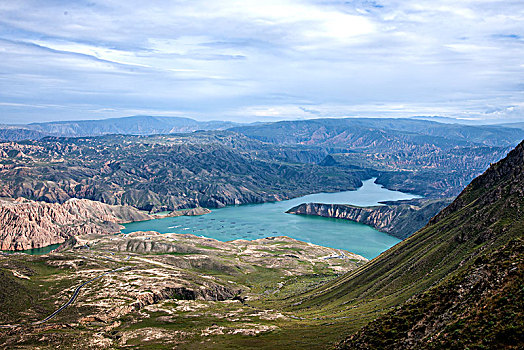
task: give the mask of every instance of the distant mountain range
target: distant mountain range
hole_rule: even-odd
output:
[[[5,141],[12,141],[33,140],[37,140],[50,135],[48,135],[39,131],[21,127],[0,126],[0,140]]]
[[[362,185],[361,180],[371,177],[372,173],[364,169],[335,168],[316,165],[326,154],[315,149],[298,146],[283,147],[264,143],[227,131],[203,131],[190,134],[141,136],[123,135],[108,135],[96,137],[66,138],[53,138],[0,144],[0,197],[23,197],[40,201],[63,203],[71,198],[85,198],[109,204],[130,205],[140,209],[154,212],[201,206],[215,208],[230,205],[265,202],[285,199],[322,191],[339,191],[357,188]]]
[[[430,121],[411,119],[371,118],[348,118],[346,119],[320,119],[297,121],[288,121],[236,127],[229,129],[253,139],[278,145],[302,145],[324,149],[331,155],[323,165],[373,169],[379,173],[377,182],[390,189],[413,193],[429,197],[449,197],[457,195],[472,179],[480,174],[493,162],[501,158],[524,138],[524,130],[519,128],[508,128],[501,126],[472,126],[456,124],[446,124]]]
[[[516,122],[518,123],[513,123],[501,124],[501,126],[508,128],[512,128],[523,129],[524,131],[524,122]]]
[[[142,135],[181,133],[193,132],[197,130],[221,130],[240,125],[241,124],[225,121],[212,121],[200,122],[193,119],[180,117],[142,116],[131,116],[129,117],[115,118],[96,120],[62,121],[38,123],[33,123],[26,125],[15,126],[15,125],[0,126],[0,140],[16,141],[26,139],[38,139],[48,136],[75,137],[96,136],[111,134]]]
[[[430,142],[440,147],[450,144],[454,146],[462,145],[480,144],[494,146],[515,146],[523,137],[524,123],[516,123],[496,125],[465,125],[452,118],[436,117],[390,118],[334,118],[244,124],[227,121],[198,121],[190,118],[155,116],[132,116],[128,117],[93,120],[63,121],[36,123],[24,125],[0,125],[0,140],[13,141],[42,138],[46,136],[75,137],[100,136],[110,134],[135,135],[145,135],[183,133],[193,132],[199,130],[231,130],[261,141],[282,144],[298,143],[328,147],[359,148],[366,147],[372,144],[374,148],[385,144],[387,148],[399,143],[410,143],[417,144]]]
[[[447,147],[481,145],[492,146],[514,146],[524,138],[524,132],[518,128],[508,128],[501,126],[447,124],[431,121],[403,118],[346,118],[344,119],[317,119],[297,121],[285,121],[248,126],[233,127],[229,130],[238,132],[255,139],[262,141],[280,144],[302,144],[341,148],[362,149],[368,148],[389,150],[409,144],[416,146],[427,144],[431,144],[438,147]]]
[[[419,194],[428,197],[451,197],[457,195],[462,188],[487,168],[489,164],[501,158],[524,138],[524,130],[514,123],[510,127],[494,126],[448,124],[416,119],[368,118],[323,119],[266,123],[256,123],[244,125],[218,121],[200,122],[189,118],[146,116],[96,120],[35,123],[24,126],[5,125],[0,127],[0,138],[7,141],[38,140],[46,136],[63,137],[87,137],[114,134],[143,136],[182,133],[188,134],[200,130],[207,130],[222,140],[220,133],[226,132],[229,140],[224,146],[238,149],[239,145],[247,144],[258,149],[253,154],[259,158],[263,152],[265,158],[287,162],[314,163],[327,167],[349,170],[364,169],[378,177],[377,182],[390,189]],[[106,140],[99,140],[106,147]],[[223,142],[214,140],[213,144]]]

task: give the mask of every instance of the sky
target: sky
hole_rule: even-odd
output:
[[[464,0],[396,0],[356,1],[274,0],[166,1],[109,0],[101,1],[45,0],[0,0],[0,123],[23,123],[59,120],[96,119],[134,115],[184,116],[200,120],[228,120],[243,122],[330,117],[379,117],[440,116],[486,122],[524,121],[524,1]]]

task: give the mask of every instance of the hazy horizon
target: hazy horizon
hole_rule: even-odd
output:
[[[147,115],[124,115],[126,116],[106,117],[102,116],[97,118],[95,117],[91,118],[87,117],[82,119],[70,119],[48,120],[42,121],[38,120],[34,121],[9,123],[0,122],[0,126],[17,127],[24,127],[32,124],[45,123],[66,123],[99,121],[110,120],[114,120],[137,117],[172,118],[190,119],[199,122],[229,122],[240,125],[244,125],[257,123],[271,123],[285,121],[301,121],[319,119],[394,119],[417,120],[428,121],[446,124],[456,124],[477,126],[486,125],[501,125],[523,123],[524,119],[518,120],[473,120],[436,116],[417,116],[405,117],[399,116],[379,117],[357,116],[331,117],[326,116],[305,118],[292,118],[265,120],[238,121],[214,119],[197,119],[190,116]]]
[[[0,123],[9,124],[71,120],[91,120],[140,115],[189,117],[200,121],[217,120],[242,122],[290,120],[335,117],[392,117],[437,116],[456,118],[463,123],[499,123],[524,121],[524,24],[524,2],[511,0],[493,1],[383,1],[377,0],[339,1],[291,0],[258,2],[249,0],[212,3],[202,1],[144,2],[116,0],[108,1],[45,1],[23,0],[15,2],[0,1]]]

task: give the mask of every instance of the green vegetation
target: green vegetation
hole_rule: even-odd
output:
[[[5,296],[1,301],[7,311],[2,323],[16,325],[11,328],[0,328],[0,347],[40,347],[46,349],[47,339],[64,348],[84,347],[97,339],[116,348],[134,346],[154,349],[177,345],[183,348],[233,346],[268,336],[273,337],[301,320],[291,312],[280,313],[278,306],[270,309],[269,305],[282,305],[282,300],[310,290],[366,262],[364,258],[345,252],[351,259],[322,259],[334,253],[333,249],[308,244],[281,236],[277,241],[269,238],[252,241],[222,242],[197,236],[169,234],[161,235],[144,233],[125,236],[86,235],[77,237],[82,243],[68,245],[70,249],[45,256],[4,255],[0,257],[12,287],[7,287]],[[42,319],[71,297],[73,291],[80,283],[120,266],[129,266],[129,270],[112,273],[83,287],[76,301],[46,324],[39,326],[28,323]],[[36,292],[30,302],[20,303],[15,294],[30,296],[32,291]],[[10,271],[22,272],[29,267],[33,271],[28,280]],[[34,314],[33,307],[46,304],[45,311]],[[147,242],[147,247],[137,246],[135,242]],[[87,241],[91,249],[73,249],[83,247]],[[24,288],[26,283],[33,289]],[[172,252],[176,250],[190,254]],[[24,267],[17,262],[24,261]]]
[[[397,349],[407,338],[412,343],[424,344],[425,349],[463,349],[467,348],[484,349],[502,348],[513,349],[520,349],[524,341],[524,245],[524,241],[520,239],[512,242],[492,253],[479,256],[467,269],[447,279],[442,283],[419,295],[393,311],[372,322],[342,344],[342,348]]]
[[[72,275],[71,271],[55,267],[49,264],[49,260],[45,257],[9,256],[8,259],[0,259],[0,278],[2,285],[0,289],[0,322],[15,323],[22,321],[36,321],[43,318],[52,313],[55,309],[54,301],[50,300],[50,296],[57,296],[65,298],[65,295],[61,295],[62,291],[70,286]]]

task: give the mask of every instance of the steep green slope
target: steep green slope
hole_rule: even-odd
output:
[[[340,349],[388,349],[411,348],[444,349],[463,349],[467,348],[484,349],[506,348],[511,349],[521,349],[524,343],[524,241],[520,239],[512,241],[502,248],[492,253],[476,258],[471,266],[437,286],[424,293],[416,296],[397,309],[375,320],[339,345]]]
[[[433,219],[427,226],[356,271],[348,274],[294,300],[295,304],[294,309],[303,311],[304,315],[314,316],[325,319],[339,317],[345,317],[358,320],[357,324],[370,320],[396,307],[417,294],[427,291],[430,287],[445,283],[464,271],[471,271],[474,262],[524,235],[524,143],[522,143],[504,159],[494,165],[469,185],[454,202]],[[347,323],[347,334],[355,330],[355,323]]]

